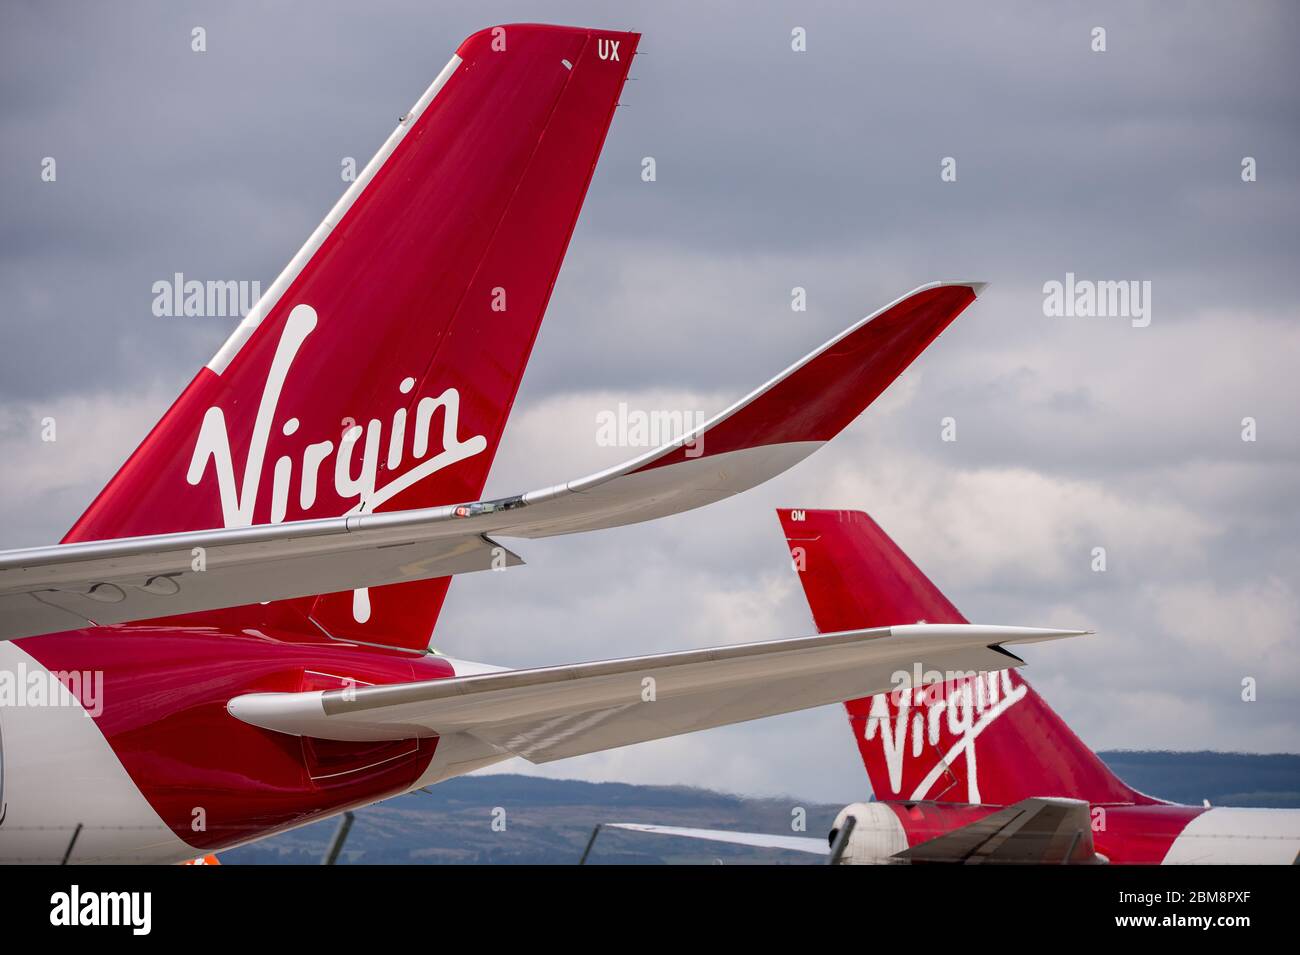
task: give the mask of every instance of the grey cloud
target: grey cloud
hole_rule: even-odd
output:
[[[520,547],[531,567],[456,581],[434,644],[457,655],[527,666],[805,632],[809,616],[789,576],[772,506],[861,506],[876,514],[970,617],[997,623],[1096,625],[1093,642],[1032,648],[1030,675],[1091,744],[1295,750],[1295,686],[1269,682],[1251,707],[1235,696],[1243,646],[1273,673],[1293,673],[1298,656],[1287,645],[1300,571],[1295,355],[1299,113],[1293,66],[1300,16],[1292,4],[1097,4],[1063,11],[1034,5],[654,4],[599,5],[575,0],[548,6],[546,20],[641,29],[645,38],[565,263],[489,489],[506,493],[575,475],[594,462],[590,401],[691,402],[715,411],[874,308],[929,279],[989,279],[995,284],[861,423],[790,475],[731,502],[656,524]],[[194,277],[272,280],[341,192],[340,159],[366,160],[465,35],[489,23],[537,19],[535,4],[131,3],[8,4],[0,13],[0,248],[0,513],[7,547],[54,541],[231,328],[228,319],[170,320],[152,317],[150,284],[179,270]],[[866,789],[842,716],[833,708],[549,767],[548,772],[711,784],[848,800]],[[1041,286],[1071,270],[1082,278],[1151,280],[1153,324],[1044,318]],[[1181,605],[1228,628],[1221,648],[1177,622]],[[1101,533],[1115,562],[1104,577],[1073,561]],[[41,447],[32,423],[57,412],[67,444]],[[1260,441],[1247,446],[1236,435],[1243,414],[1259,418]],[[1087,52],[1091,26],[1108,28],[1109,52]],[[940,417],[959,418],[957,444],[937,440]],[[209,53],[189,52],[191,26],[208,29]],[[1242,156],[1258,157],[1260,182],[1240,182]],[[808,29],[809,53],[789,52],[792,26]],[[939,182],[942,156],[957,157],[958,182]],[[808,288],[809,311],[789,311],[793,285]],[[59,182],[39,182],[39,161],[58,159]],[[658,182],[639,180],[645,155],[657,158]]]

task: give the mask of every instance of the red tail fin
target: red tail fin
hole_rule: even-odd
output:
[[[484,30],[468,40],[216,357],[199,374],[64,539],[77,541],[459,503],[479,498],[634,53],[639,35],[521,24]],[[426,647],[447,586],[447,578],[296,602],[330,633],[413,648]]]
[[[1097,803],[1149,802],[1119,780],[1015,671],[1007,670],[971,676],[930,675],[923,680],[940,680],[934,686],[909,689],[846,702],[851,724],[875,795],[882,800],[929,800],[1007,805],[1034,796],[1073,797]],[[819,632],[916,623],[966,623],[965,619],[870,517],[860,511],[778,510],[794,562]]]

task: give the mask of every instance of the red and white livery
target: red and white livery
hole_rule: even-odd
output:
[[[694,508],[748,489],[802,460],[853,420],[977,297],[978,283],[931,283],[859,322],[712,420],[676,441],[602,473],[490,502],[479,499],[637,45],[637,34],[514,24],[471,35],[225,345],[197,375],[58,546],[0,553],[0,861],[178,862],[247,842],[517,756],[542,762],[859,696],[889,687],[888,674],[918,658],[981,670],[1003,666],[1000,644],[1066,637],[1071,631],[933,624],[851,629],[838,634],[527,670],[455,661],[427,649],[451,575],[521,563],[497,538],[532,538],[612,527]]]
[[[912,673],[898,672],[893,689],[844,703],[876,800],[849,805],[839,813],[829,840],[615,823],[612,827],[825,854],[835,848],[835,861],[860,864],[944,863],[1023,864],[1294,864],[1300,851],[1300,810],[1178,806],[1140,793],[1117,778],[1013,668],[964,674],[937,660],[919,660]],[[787,509],[778,512],[794,565],[819,632],[911,623],[963,625],[964,617],[868,515],[859,511]],[[1007,654],[1008,667],[1021,662]]]

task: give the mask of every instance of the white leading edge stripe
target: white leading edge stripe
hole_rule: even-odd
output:
[[[206,366],[217,374],[222,374],[236,354],[313,256],[426,109],[462,61],[456,54],[450,61],[412,108],[400,121],[396,128],[282,272],[248,313]]]

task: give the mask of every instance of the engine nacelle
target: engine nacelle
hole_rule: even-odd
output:
[[[850,815],[854,817],[855,823],[839,864],[878,865],[907,864],[891,857],[897,853],[907,849],[909,845],[904,828],[895,811],[883,802],[855,803],[844,808],[837,816],[830,836],[832,843]]]

